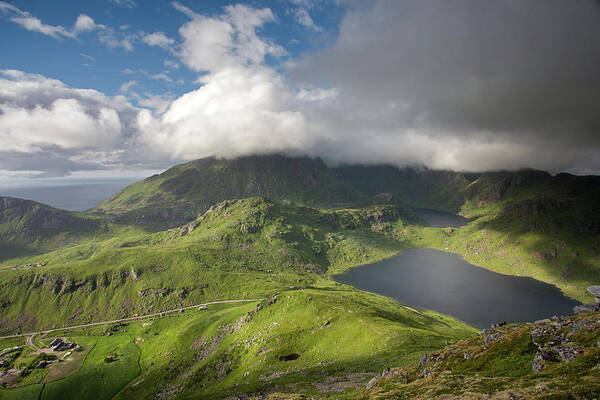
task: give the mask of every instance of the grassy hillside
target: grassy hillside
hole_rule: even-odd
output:
[[[224,394],[269,392],[283,387],[317,395],[328,393],[342,397],[345,391],[353,392],[383,366],[405,364],[448,341],[471,336],[475,330],[455,320],[427,311],[407,308],[394,301],[332,282],[326,277],[334,271],[390,256],[404,248],[402,243],[389,237],[390,231],[418,221],[411,211],[399,205],[376,205],[355,209],[320,210],[262,198],[222,201],[188,225],[156,233],[134,232],[81,243],[39,256],[11,260],[20,265],[45,261],[42,267],[0,271],[1,329],[5,332],[29,331],[143,314],[219,299],[269,298],[259,305],[209,306],[209,311],[190,311],[150,322],[140,322],[108,329],[112,336],[106,337],[106,326],[64,333],[90,351],[81,367],[61,380],[44,383],[45,371],[36,369],[29,375],[20,377],[0,393],[0,398],[80,399],[91,395],[103,398],[175,398],[223,398]],[[108,353],[119,353],[119,360],[109,364],[102,362]],[[0,346],[16,345],[13,338]]]
[[[103,228],[102,224],[97,220],[86,217],[81,214],[57,209],[33,201],[7,197],[0,197],[0,261],[19,256],[53,249],[74,244],[82,238],[99,231]]]
[[[393,229],[401,229],[405,223],[417,221],[410,211],[398,205],[377,205],[359,209],[321,210],[291,205],[261,198],[225,201],[211,208],[197,220],[184,226],[152,234],[134,232],[79,244],[39,256],[11,260],[15,265],[45,264],[39,267],[0,270],[0,329],[7,331],[27,330],[122,317],[219,299],[255,298],[268,295],[284,288],[309,285],[329,274],[351,266],[388,257],[400,251],[406,245],[386,235]]]
[[[471,175],[439,171],[402,170],[387,166],[349,166],[336,169],[336,173],[370,195],[380,192],[392,193],[411,205],[456,211],[472,220],[470,224],[459,229],[405,228],[395,236],[417,247],[433,247],[458,253],[474,264],[503,273],[532,277],[559,286],[567,295],[582,301],[592,300],[584,288],[600,281],[600,214],[596,211],[600,200],[600,177],[575,176],[567,174],[552,176],[546,172],[531,170],[495,172]]]
[[[111,337],[104,334],[106,328],[91,328],[67,333],[69,339],[92,349],[80,369],[64,379],[46,384],[43,389],[36,383],[22,388],[0,390],[0,398],[38,398],[41,389],[41,399],[75,399],[91,397],[107,400],[118,393],[117,398],[189,398],[220,399],[239,393],[261,393],[284,389],[321,396],[327,394],[334,398],[346,398],[362,386],[379,370],[390,365],[405,365],[417,359],[423,353],[440,348],[444,342],[473,336],[475,331],[461,323],[428,311],[406,308],[391,300],[336,284],[324,282],[313,287],[283,291],[258,304],[209,306],[207,311],[195,310],[165,318],[122,325],[111,330]],[[120,355],[118,361],[107,363],[103,359],[111,353]]]
[[[0,392],[0,398],[84,398],[93,393],[101,398],[237,398],[239,393],[277,398],[395,398],[405,391],[414,397],[443,394],[424,380],[377,382],[372,392],[362,389],[371,378],[386,367],[408,365],[450,341],[472,337],[476,331],[448,317],[403,306],[394,301],[332,282],[329,276],[354,266],[380,260],[410,247],[434,247],[463,254],[470,262],[499,272],[533,277],[557,285],[572,297],[589,302],[585,288],[600,278],[600,218],[595,208],[600,198],[600,181],[597,177],[551,176],[538,170],[476,174],[355,166],[330,169],[319,160],[270,156],[228,160],[204,159],[181,165],[128,187],[90,213],[70,213],[23,200],[5,199],[0,219],[0,331],[4,333],[25,332],[147,314],[215,300],[265,298],[260,304],[220,305],[163,318],[115,326],[90,328],[64,333],[84,346],[86,359],[59,381],[47,378],[59,373],[36,368]],[[446,379],[452,396],[464,388],[487,395],[516,385],[527,393],[530,376],[523,371],[532,353],[522,326],[519,338],[502,330],[507,346],[475,361],[459,366],[460,354],[439,367],[439,379]],[[406,205],[458,211],[472,220],[462,228],[429,229]],[[586,367],[594,358],[582,358],[580,383],[594,394],[594,370]],[[33,348],[25,347],[16,360],[22,365],[37,361]],[[23,339],[0,340],[0,348],[22,345]],[[117,362],[103,362],[110,352],[120,354]],[[481,385],[470,378],[479,373],[486,376]],[[554,374],[546,383],[563,388]],[[574,370],[558,368],[557,373],[575,374]],[[479,339],[473,339],[464,346],[476,346]],[[507,349],[520,350],[514,356]]]
[[[532,171],[519,174],[511,173],[501,173],[485,175],[472,183],[468,189],[470,195],[460,212],[474,221],[459,229],[415,229],[411,237],[415,246],[433,247],[462,254],[469,262],[503,273],[532,277],[558,286],[569,296],[585,302],[593,300],[585,288],[600,281],[600,216],[595,209],[600,199],[600,179],[596,177],[579,177],[563,174],[553,177],[547,174]]]

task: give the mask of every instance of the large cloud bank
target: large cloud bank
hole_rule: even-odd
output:
[[[191,69],[204,73],[199,79],[201,87],[174,100],[165,113],[157,118],[148,111],[142,111],[137,120],[145,142],[164,149],[176,158],[190,159],[208,155],[223,157],[233,157],[241,155],[276,152],[303,152],[310,149],[314,139],[294,88],[287,85],[281,75],[273,69],[263,65],[266,55],[278,56],[284,53],[283,48],[257,35],[257,30],[266,23],[275,21],[270,9],[256,9],[241,5],[226,7],[223,15],[209,18],[185,9],[191,20],[180,28],[180,33],[183,41],[180,53],[181,60]]]
[[[35,169],[29,164],[43,158],[55,175],[77,169],[156,166],[209,155],[224,157],[279,152],[320,156],[332,163],[386,163],[466,170],[510,169],[532,167],[553,171],[600,172],[600,8],[596,1],[516,0],[397,1],[349,4],[335,44],[323,50],[289,62],[283,47],[260,34],[264,26],[278,21],[269,8],[259,9],[243,5],[227,6],[220,15],[203,16],[177,3],[173,5],[190,18],[179,30],[180,40],[176,43],[157,34],[147,38],[151,44],[171,49],[189,69],[199,72],[198,88],[155,110],[134,107],[122,96],[109,97],[92,90],[72,89],[55,80],[8,70],[0,82],[0,138],[5,144],[0,169]],[[27,163],[18,155],[28,154]]]
[[[128,100],[122,96],[110,97],[92,89],[74,89],[57,80],[13,70],[3,70],[0,76],[0,169],[18,171],[43,176],[60,176],[75,170],[92,170],[109,168],[127,142],[137,134],[135,123],[138,110],[129,104]]]
[[[382,1],[368,9],[356,9],[348,13],[342,24],[339,38],[335,46],[300,62],[296,72],[298,79],[314,79],[338,87],[341,108],[351,119],[342,116],[337,122],[339,143],[336,157],[342,160],[420,162],[433,167],[471,170],[528,167],[551,169],[600,170],[600,23],[600,3],[593,1],[568,2],[557,0],[525,1],[513,0],[486,2],[467,0],[450,1]]]

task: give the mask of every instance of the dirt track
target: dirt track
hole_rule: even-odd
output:
[[[4,336],[0,336],[0,339],[14,338],[28,336],[27,345],[35,346],[33,343],[33,339],[36,335],[81,328],[91,327],[95,326],[140,320],[148,318],[157,317],[179,312],[190,309],[216,304],[247,302],[253,302],[265,300],[266,299],[242,299],[238,300],[224,300],[198,304],[151,314],[114,320],[98,322],[80,325],[58,328],[35,332],[24,333],[20,334]]]

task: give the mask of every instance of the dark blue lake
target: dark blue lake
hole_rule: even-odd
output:
[[[467,218],[457,215],[442,211],[422,208],[413,208],[413,212],[418,216],[427,222],[430,226],[435,228],[452,227],[459,227],[467,224],[469,221]]]
[[[532,321],[557,315],[570,315],[574,306],[580,303],[567,297],[556,287],[531,278],[510,276],[496,273],[470,264],[458,255],[434,249],[410,249],[394,257],[378,262],[354,268],[334,277],[336,281],[364,290],[391,297],[406,305],[428,309],[452,316],[482,330],[492,323],[502,321],[513,322]],[[436,220],[436,225],[443,225],[442,221]]]

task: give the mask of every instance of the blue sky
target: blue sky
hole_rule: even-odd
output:
[[[229,158],[248,155],[278,153],[319,157],[331,165],[348,163],[387,164],[467,171],[531,168],[587,174],[600,173],[600,3],[594,0],[567,2],[563,0],[490,0],[390,0],[158,1],[126,0],[55,1],[0,0],[0,180],[71,179],[148,175],[184,161],[210,156]]]
[[[36,31],[30,31],[9,19],[16,13],[6,12],[1,21],[0,54],[6,55],[0,60],[0,68],[33,72],[60,80],[73,87],[96,89],[108,95],[115,95],[124,83],[136,80],[135,89],[141,92],[182,94],[197,87],[197,73],[189,69],[178,60],[176,42],[164,49],[156,45],[151,46],[144,42],[144,36],[158,31],[173,41],[178,40],[180,27],[190,19],[185,14],[175,8],[172,1],[123,0],[53,1],[39,1],[24,0],[7,2],[46,24],[71,29],[79,16],[83,14],[92,18],[96,24],[102,24],[113,31],[111,35],[115,42],[108,44],[101,41],[96,30],[79,33],[75,39],[60,35],[56,38]],[[316,2],[307,7],[304,2],[280,1],[254,1],[246,3],[256,8],[270,7],[276,20],[261,27],[261,34],[274,40],[286,49],[287,55],[267,61],[275,65],[287,59],[293,59],[305,52],[315,51],[334,40],[344,9],[333,2]],[[233,3],[226,1],[195,1],[183,0],[178,2],[196,12],[208,15],[222,14],[224,7]],[[305,10],[315,24],[314,29],[299,22],[297,15],[298,10]]]

